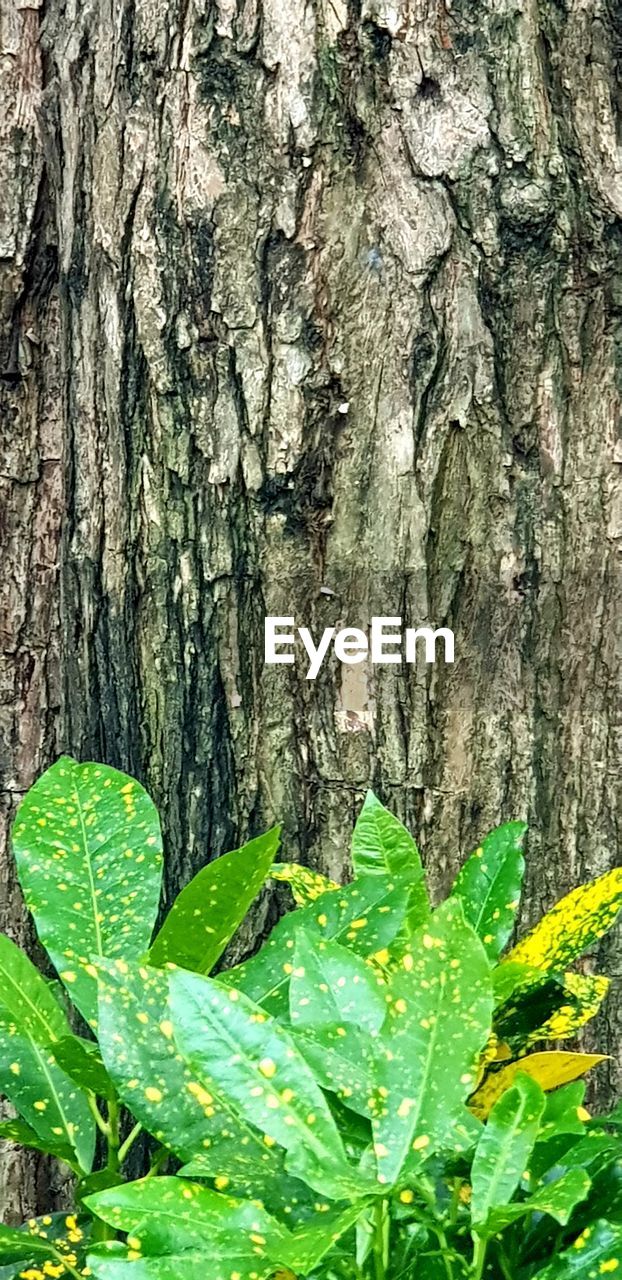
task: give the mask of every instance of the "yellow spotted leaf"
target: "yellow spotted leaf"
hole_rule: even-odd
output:
[[[562,1002],[557,1010],[539,1027],[530,1034],[524,1047],[528,1047],[539,1041],[548,1040],[562,1040],[570,1037],[596,1015],[609,990],[610,981],[607,977],[599,975],[585,975],[569,972],[564,975],[561,991]],[[563,1002],[563,992],[567,991],[567,1000]]]
[[[306,867],[296,863],[281,863],[272,865],[269,874],[272,879],[289,884],[295,901],[298,906],[305,906],[319,898],[323,893],[336,891],[341,887],[336,882]]]
[[[538,1053],[521,1058],[502,1066],[499,1070],[489,1073],[478,1089],[472,1096],[469,1103],[470,1110],[480,1119],[485,1120],[498,1098],[512,1085],[519,1074],[525,1074],[537,1082],[545,1092],[576,1080],[606,1059],[606,1055],[554,1051]]]
[[[622,906],[622,867],[618,867],[587,884],[575,889],[557,903],[526,937],[519,942],[508,955],[503,963],[515,963],[534,966],[543,969],[564,970],[612,927]]]
[[[150,797],[135,779],[99,763],[80,763],[64,756],[38,779],[22,801],[11,833],[21,887],[39,935],[73,1002],[91,1026],[95,1025],[97,1005],[97,974],[91,960],[98,957],[138,957],[147,949],[158,909],[162,872],[162,840],[158,814]]]

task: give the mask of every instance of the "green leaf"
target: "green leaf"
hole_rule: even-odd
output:
[[[273,1263],[260,1263],[258,1259],[249,1260],[248,1256],[240,1253],[233,1244],[226,1250],[221,1243],[217,1254],[209,1250],[209,1273],[206,1268],[206,1247],[204,1243],[200,1249],[188,1250],[165,1256],[136,1257],[135,1252],[124,1248],[114,1249],[105,1245],[88,1255],[88,1263],[94,1280],[183,1280],[207,1280],[230,1280],[233,1274],[241,1280],[266,1280],[274,1274]]]
[[[60,1037],[70,1034],[70,1027],[65,1013],[59,1004],[52,989],[26,955],[5,935],[0,935],[0,1089],[21,1114],[38,1139],[37,1143],[25,1143],[54,1153],[70,1162],[79,1162],[84,1169],[91,1166],[94,1148],[94,1127],[87,1103],[55,1062],[55,1049]]]
[[[71,1030],[66,1013],[58,1002],[52,989],[25,953],[7,936],[0,934],[0,1006],[16,1023],[20,1031],[30,1036],[39,1044],[45,1046],[70,1034]]]
[[[212,1266],[226,1260],[230,1267],[226,1280],[233,1274],[253,1275],[264,1259],[270,1275],[277,1266],[286,1266],[305,1273],[317,1265],[343,1233],[352,1227],[362,1211],[360,1204],[332,1213],[319,1214],[292,1233],[282,1226],[255,1202],[235,1200],[178,1178],[157,1178],[124,1185],[91,1197],[87,1202],[92,1212],[116,1230],[131,1233],[132,1252],[160,1256],[168,1264],[172,1258],[177,1260],[180,1275],[186,1276],[185,1261],[190,1250],[202,1251],[204,1262],[209,1249],[211,1279]]]
[[[536,1212],[550,1216],[561,1225],[566,1225],[575,1207],[587,1197],[591,1184],[589,1177],[583,1170],[569,1170],[554,1181],[545,1184],[526,1200],[511,1204],[495,1207],[490,1210],[484,1227],[477,1227],[478,1234],[491,1238],[531,1212]]]
[[[486,1234],[488,1220],[491,1210],[508,1203],[517,1189],[535,1144],[545,1106],[544,1092],[534,1080],[526,1076],[519,1076],[514,1086],[504,1093],[494,1106],[476,1148],[471,1174],[472,1190],[471,1215],[477,1234]]]
[[[72,1148],[75,1160],[85,1172],[91,1168],[95,1139],[93,1122],[85,1096],[57,1065],[50,1049],[39,1046],[29,1033],[21,1033],[0,1005],[0,1089],[47,1148],[58,1146]]]
[[[450,899],[442,905],[412,939],[411,949],[404,955],[401,969],[392,973],[388,984],[389,1012],[378,1043],[373,1115],[373,1131],[380,1183],[395,1183],[407,1161],[413,1169],[444,1144],[476,1079],[479,1054],[489,1035],[492,1006],[492,990],[488,960],[480,941],[464,919],[460,901]]]
[[[159,968],[170,962],[190,970],[206,973],[212,969],[243,919],[266,879],[279,844],[280,828],[276,828],[210,863],[197,874],[178,896],[152,946],[148,956],[149,963]]]
[[[580,1079],[558,1088],[553,1092],[546,1095],[546,1105],[539,1137],[539,1141],[548,1141],[551,1137],[561,1134],[573,1134],[582,1136],[585,1131],[585,1121],[589,1113],[583,1110],[586,1090],[585,1080]]]
[[[378,1032],[385,1018],[387,1007],[386,997],[387,989],[374,968],[353,952],[335,942],[325,940],[300,928],[296,936],[289,995],[291,1024],[302,1027],[344,1022],[351,1022],[373,1034]]]
[[[233,1114],[212,1091],[208,1093],[196,1075],[191,1072],[176,1051],[168,1003],[168,975],[159,970],[118,960],[100,963],[99,1037],[102,1056],[122,1100],[145,1129],[184,1160],[190,1160],[197,1152],[206,1151],[216,1140],[225,1147],[224,1130],[232,1147],[248,1150],[249,1133],[234,1121]],[[264,1148],[263,1155],[268,1162],[271,1154]]]
[[[285,1246],[286,1230],[258,1204],[229,1197],[178,1177],[157,1177],[120,1185],[88,1197],[84,1202],[91,1212],[118,1231],[130,1232],[135,1242],[133,1248],[149,1253],[169,1253],[208,1245],[218,1254],[220,1243],[233,1240],[241,1255],[250,1259],[270,1256],[276,1262]]]
[[[56,1142],[42,1140],[33,1128],[21,1119],[10,1119],[0,1123],[0,1139],[17,1144],[23,1147],[39,1151],[52,1156],[68,1164],[75,1164],[75,1151],[68,1145],[63,1144],[60,1140]]]
[[[428,917],[430,909],[422,863],[417,845],[405,827],[390,811],[386,809],[372,792],[368,791],[354,829],[352,841],[352,860],[355,877],[370,875],[388,877],[400,877],[410,883],[408,915],[408,923],[411,930],[419,926]]]
[[[144,1128],[191,1166],[191,1176],[226,1178],[237,1192],[259,1195],[273,1207],[286,1211],[294,1221],[299,1205],[308,1199],[305,1185],[285,1174],[283,1150],[265,1145],[262,1135],[241,1120],[226,1098],[213,1085],[208,1092],[203,1083],[188,1068],[176,1050],[168,1002],[168,974],[143,965],[119,960],[110,963],[100,962],[100,1045],[105,1064],[124,1103]]]
[[[306,1030],[294,1028],[293,1033],[297,1048],[313,1071],[321,1087],[334,1093],[348,1108],[369,1119],[370,1115],[369,1100],[374,1082],[374,1042],[368,1033],[351,1023],[344,1022],[321,1025]]]
[[[622,1227],[614,1226],[603,1220],[599,1220],[585,1229],[575,1240],[569,1249],[557,1255],[552,1263],[534,1275],[533,1280],[594,1280],[594,1278],[616,1273],[622,1266]]]
[[[235,986],[275,1015],[287,1014],[289,981],[293,970],[293,955],[297,933],[301,928],[319,939],[338,942],[360,955],[368,956],[389,945],[403,926],[408,903],[405,883],[368,875],[341,889],[339,893],[327,892],[307,907],[291,912],[280,921],[258,953],[249,960],[219,976],[222,982]]]
[[[466,921],[471,924],[482,941],[487,953],[492,960],[497,958],[505,946],[513,930],[520,898],[524,866],[522,843],[527,828],[524,822],[512,822],[498,828],[487,836],[481,845],[468,858],[458,875],[451,894],[461,899]]]
[[[75,1035],[69,1035],[52,1046],[55,1061],[73,1081],[99,1097],[109,1100],[114,1099],[116,1095],[114,1085],[105,1067],[98,1048],[97,1044]]]
[[[340,885],[317,872],[296,863],[282,863],[271,866],[269,874],[271,879],[286,883],[290,886],[295,901],[298,906],[305,906],[315,901],[324,893],[339,891]]]
[[[36,1263],[47,1260],[59,1265],[65,1258],[77,1255],[81,1257],[90,1234],[90,1221],[72,1214],[55,1214],[29,1220],[28,1224],[18,1228],[0,1226],[0,1262],[26,1265],[30,1262]],[[45,1272],[45,1274],[64,1275],[64,1270],[56,1272]]]
[[[297,1273],[305,1274],[313,1270],[331,1250],[339,1239],[355,1225],[365,1208],[365,1204],[360,1201],[344,1209],[316,1215],[314,1220],[301,1226],[286,1239],[286,1249],[281,1245],[279,1262]]]
[[[79,764],[64,756],[36,782],[21,802],[11,835],[20,881],[39,936],[77,1007],[91,1026],[96,1022],[96,973],[91,964],[93,957],[138,956],[147,949],[158,908],[162,867],[162,844],[158,815],[151,799],[135,779],[98,763]]]
[[[553,908],[509,954],[504,962],[525,964],[544,969],[563,971],[613,926],[622,905],[622,867],[618,867],[587,884],[579,886],[558,902]]]
[[[33,1260],[38,1257],[45,1258],[55,1258],[57,1253],[47,1240],[39,1238],[34,1234],[21,1229],[0,1225],[0,1260],[7,1263],[18,1263]]]
[[[125,1185],[125,1180],[121,1173],[106,1167],[88,1175],[77,1183],[74,1193],[76,1203],[81,1204],[90,1196],[113,1187]]]
[[[299,1179],[288,1174],[285,1167],[285,1151],[276,1145],[265,1150],[262,1158],[255,1147],[232,1143],[226,1135],[223,1141],[216,1139],[208,1149],[199,1153],[179,1170],[179,1175],[192,1179],[209,1178],[219,1190],[226,1190],[230,1194],[261,1201],[270,1213],[286,1215],[289,1224],[306,1221],[312,1212],[317,1198],[315,1192]]]
[[[176,970],[170,974],[170,1007],[178,1048],[191,1069],[197,1073],[209,1091],[212,1081],[235,1105],[242,1117],[288,1151],[288,1170],[330,1196],[340,1198],[357,1192],[355,1171],[348,1165],[341,1139],[322,1092],[289,1032],[237,989],[228,989],[213,979]]]

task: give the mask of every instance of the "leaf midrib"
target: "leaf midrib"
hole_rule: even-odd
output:
[[[218,1022],[212,1016],[208,1007],[201,1009],[202,1016],[211,1023],[238,1056],[242,1050],[243,1059],[248,1070],[249,1066],[254,1079],[256,1068],[245,1047],[228,1033],[223,1021]],[[316,1140],[314,1131],[302,1124],[298,1112],[285,1102],[284,1107],[288,1114],[294,1115],[295,1123],[293,1127],[301,1134],[306,1141],[311,1138],[311,1145],[316,1155],[321,1157],[326,1154],[326,1146],[318,1137]],[[323,1118],[330,1125],[332,1124],[337,1141],[335,1145],[338,1151],[337,1142],[343,1154],[345,1166],[349,1168],[344,1150],[338,1132],[326,1107],[322,1096],[321,1100],[326,1112]],[[309,1070],[292,1041],[291,1047],[297,1055],[304,1070]],[[271,1087],[276,1097],[278,1092],[270,1085],[270,1081],[266,1079],[264,1087]],[[311,1110],[319,1108],[317,1102],[311,1105]],[[190,998],[196,1003],[196,998],[192,995]],[[191,1058],[196,1061],[194,1053]],[[316,1086],[320,1095],[322,1091]]]
[[[495,1171],[489,1181],[484,1204],[485,1212],[478,1218],[478,1225],[483,1225],[489,1212],[492,1207],[491,1194],[495,1192],[500,1180],[508,1165],[510,1143],[519,1131],[519,1124],[523,1117],[528,1104],[525,1099],[521,1099],[521,1106],[513,1118],[510,1133],[507,1139],[504,1139],[501,1149],[501,1159],[495,1164]]]
[[[101,931],[98,919],[98,907],[92,867],[91,856],[83,814],[82,806],[77,784],[74,781],[73,786],[74,795],[77,803],[85,855],[85,859],[88,875],[88,885],[91,897],[92,912],[95,931],[96,953],[97,957],[103,957],[103,951]]]
[[[44,1016],[40,1009],[36,1006],[26,991],[19,988],[15,980],[7,969],[4,967],[1,971],[5,980],[15,991],[22,1003],[26,1003],[30,1008],[35,1016],[35,1020],[40,1023],[47,1035],[43,1043],[54,1043],[58,1042],[60,1038],[50,1025],[46,1021]],[[25,1033],[32,1039],[32,1033],[25,1027]],[[7,1008],[7,1012],[14,1018],[16,1017],[12,1010]],[[67,1023],[67,1035],[71,1032]],[[4,1003],[3,997],[0,997],[0,1003]],[[59,1013],[62,1013],[60,1006],[59,1007]]]

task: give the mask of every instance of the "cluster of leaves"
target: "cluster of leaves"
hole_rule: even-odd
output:
[[[10,939],[0,936],[0,1088],[15,1110],[0,1136],[62,1159],[76,1175],[76,1214],[0,1229],[0,1277],[93,1276],[102,1280],[203,1280],[208,1259],[210,1280],[263,1280],[301,1276],[329,1280],[470,1280],[584,1280],[622,1268],[622,1118],[593,1122],[583,1107],[585,1071],[602,1060],[599,1055],[538,1050],[539,1042],[570,1037],[595,1013],[607,990],[607,979],[573,971],[572,964],[613,924],[622,901],[622,868],[572,892],[504,957],[521,895],[524,824],[512,823],[495,830],[465,863],[446,902],[432,909],[416,844],[403,826],[369,793],[353,833],[353,882],[343,888],[299,866],[277,863],[278,828],[207,865],[181,893],[154,938],[163,864],[158,812],[138,782],[114,770],[64,758],[44,775],[21,802],[12,842],[20,880],[39,935],[61,981],[47,981]],[[270,877],[290,883],[296,904],[250,961],[209,977],[263,884]],[[149,1151],[149,1172],[138,1181],[126,1181],[128,1156],[141,1131]]]

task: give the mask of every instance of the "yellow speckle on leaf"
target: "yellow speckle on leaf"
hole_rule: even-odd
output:
[[[210,1107],[214,1101],[213,1096],[198,1083],[194,1081],[190,1081],[187,1086],[188,1090],[197,1100],[202,1107]]]
[[[270,1079],[276,1074],[276,1065],[271,1058],[265,1058],[260,1061],[258,1069],[263,1076]]]
[[[414,1199],[414,1194],[412,1190],[406,1189],[401,1192],[399,1198],[402,1203],[407,1205],[412,1203]]]
[[[428,1147],[430,1143],[430,1139],[428,1135],[422,1134],[415,1138],[412,1145],[414,1151],[422,1150]]]
[[[145,1087],[145,1096],[147,1100],[156,1103],[161,1102],[163,1096],[161,1091],[159,1088],[152,1086]]]

